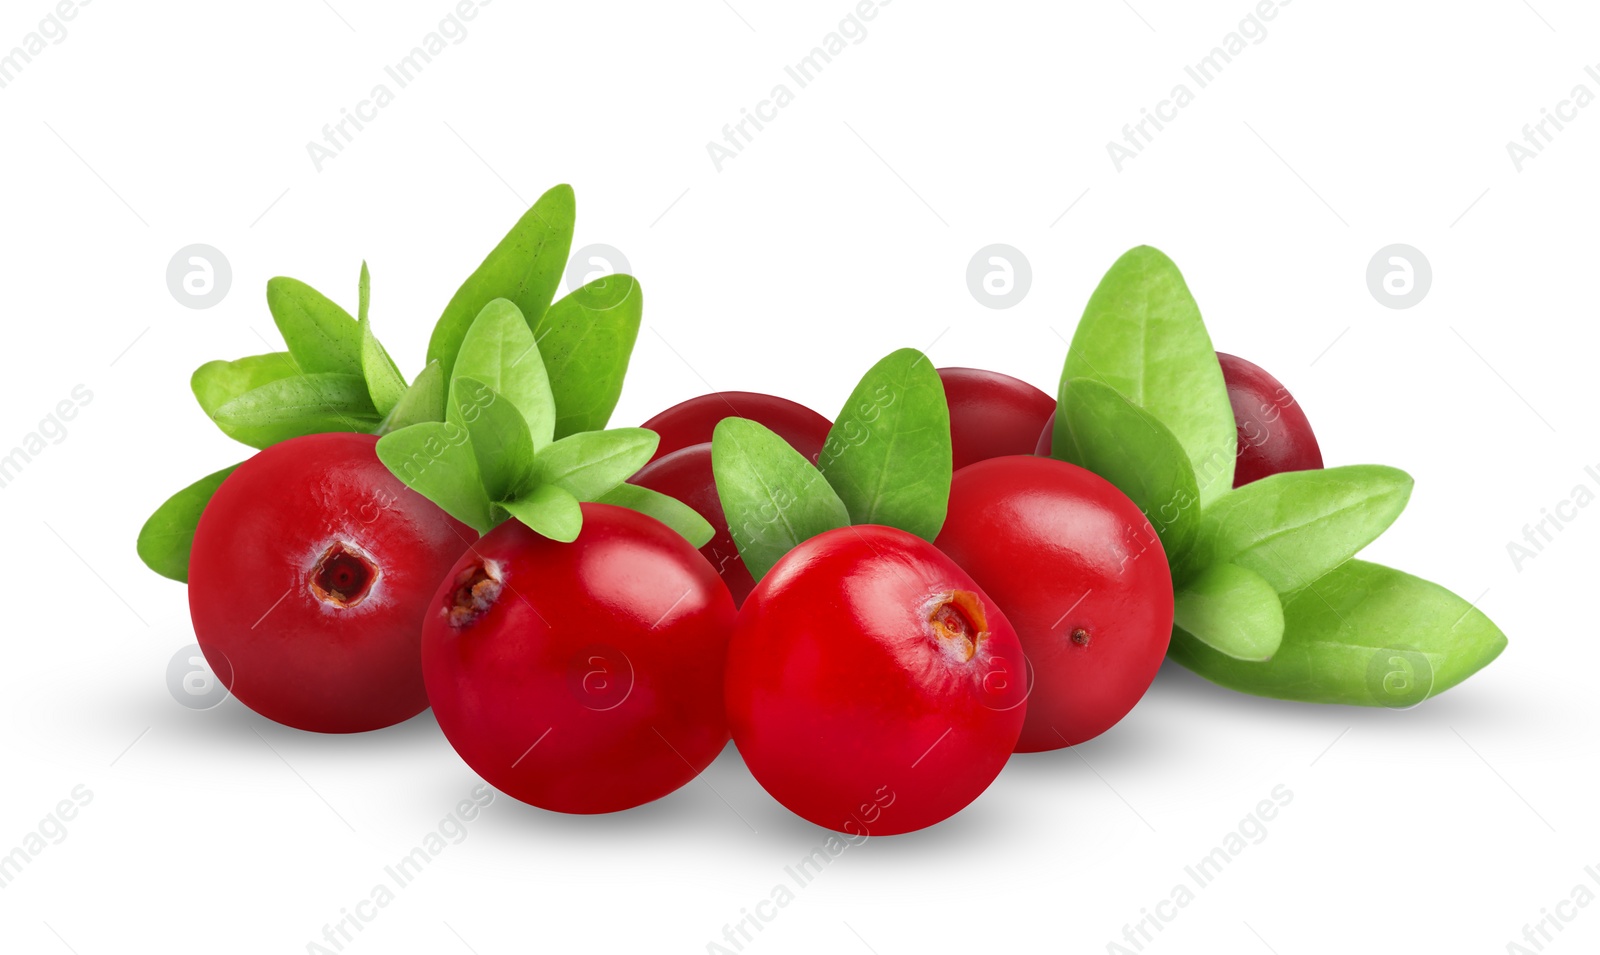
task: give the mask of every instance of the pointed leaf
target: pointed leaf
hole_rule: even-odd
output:
[[[931,541],[944,523],[952,476],[952,457],[949,413],[942,382],[931,362],[916,349],[901,349],[880,360],[860,380],[829,432],[817,465],[847,508],[852,524],[872,523],[896,527]]]
[[[537,482],[561,487],[581,501],[594,501],[624,482],[651,458],[659,441],[656,433],[639,427],[574,434],[556,441],[537,452]]]
[[[533,475],[535,459],[532,440],[525,419],[511,403],[485,384],[471,378],[458,376],[454,383],[453,393],[458,401],[455,418],[465,424],[484,491],[491,501],[501,501],[526,484]]]
[[[301,374],[301,370],[288,352],[274,352],[230,361],[218,360],[205,363],[195,370],[191,378],[191,388],[201,406],[209,416],[225,404],[249,391],[275,381]]]
[[[1175,624],[1219,653],[1241,660],[1262,661],[1270,659],[1282,641],[1284,629],[1283,608],[1277,591],[1258,574],[1231,564],[1220,564],[1210,567],[1175,593]]]
[[[1143,245],[1126,253],[1111,267],[1091,297],[1072,340],[1062,375],[1062,383],[1075,377],[1100,380],[1154,416],[1177,438],[1189,457],[1203,506],[1231,488],[1237,447],[1237,429],[1220,366],[1198,308],[1177,266],[1158,250]]]
[[[429,342],[428,360],[439,360],[448,378],[453,377],[454,366],[468,330],[484,307],[495,299],[505,298],[517,305],[531,326],[537,323],[549,307],[562,277],[570,250],[575,213],[575,199],[570,185],[558,185],[541,196],[455,293],[437,323]]]
[[[267,295],[269,308],[290,352],[301,368],[308,374],[331,373],[359,375],[363,372],[360,326],[345,310],[305,283],[286,277],[277,277],[268,281]]]
[[[514,517],[538,533],[553,540],[566,543],[576,540],[582,528],[582,513],[579,501],[563,489],[550,485],[544,485],[515,500],[501,501],[500,505]]]
[[[280,379],[254,389],[222,405],[212,415],[212,419],[225,434],[252,447],[265,448],[288,439],[314,433],[374,431],[381,419],[372,405],[364,381],[355,375],[319,373]]]
[[[717,424],[713,438],[713,471],[718,493],[735,543],[753,578],[759,581],[783,555],[800,543],[826,531],[851,524],[848,509],[820,472],[785,440],[758,423],[742,418],[725,418]]]
[[[446,417],[446,387],[442,366],[437,362],[432,362],[422,370],[380,426],[379,433],[384,434],[423,422],[443,422]]]
[[[234,465],[204,477],[173,495],[150,516],[141,529],[137,543],[138,555],[148,567],[161,575],[180,582],[187,582],[189,558],[196,529],[203,510],[219,486],[239,465]]]
[[[369,317],[370,291],[370,277],[367,265],[363,261],[360,278],[359,291],[358,323],[361,337],[361,359],[362,371],[373,405],[381,415],[388,415],[407,391],[405,379],[387,352],[374,335]]]
[[[456,519],[482,533],[487,532],[494,524],[489,500],[484,491],[468,435],[464,428],[445,422],[423,422],[391,433],[380,438],[376,448],[379,459],[405,484],[420,493]]]
[[[535,449],[544,447],[551,440],[555,419],[555,405],[540,349],[517,307],[507,299],[497,299],[485,305],[465,337],[455,367],[453,378],[470,377],[487,385],[511,402],[526,419]],[[459,406],[452,383],[451,409]]]
[[[675,498],[644,487],[624,483],[616,486],[599,498],[598,502],[627,508],[656,519],[684,537],[696,548],[702,548],[715,536],[715,530],[709,522],[692,508]]]
[[[604,428],[618,400],[640,326],[642,311],[642,289],[636,278],[623,274],[613,274],[592,281],[556,302],[533,326],[548,371],[558,413],[555,431],[557,437]]]

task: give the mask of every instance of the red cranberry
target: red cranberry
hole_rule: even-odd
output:
[[[1014,456],[979,462],[954,474],[947,519],[935,543],[983,587],[1015,627],[1032,670],[1026,722],[1017,745],[1017,752],[1055,749],[1089,740],[1113,726],[1138,702],[1153,681],[1168,648],[1173,620],[1174,599],[1166,555],[1153,529],[1139,509],[1109,482],[1075,465],[1042,457]]]
[[[1056,405],[1054,398],[1024,381],[992,371],[956,367],[939,369],[949,407],[953,453],[953,467],[957,470],[977,461],[1000,456],[1033,453],[1043,423],[1052,415]]]
[[[491,531],[457,562],[432,600],[423,629],[422,657],[429,698],[444,734],[464,760],[489,783],[513,797],[541,808],[570,813],[602,813],[630,808],[664,796],[693,779],[720,753],[729,738],[722,693],[726,649],[736,610],[713,568],[682,537],[648,516],[610,505],[583,503],[583,528],[574,543],[554,542],[511,520]]]
[[[756,780],[779,802],[813,823],[849,834],[894,834],[920,829],[956,813],[983,792],[1000,771],[1017,740],[1025,714],[1025,666],[1017,637],[1001,611],[956,564],[926,541],[891,527],[861,525],[831,530],[806,541],[784,556],[756,587],[740,612],[728,657],[727,704],[733,739]]]
[[[676,498],[696,511],[714,527],[714,537],[699,550],[717,571],[730,591],[736,606],[742,605],[755,583],[739,554],[731,535],[715,484],[712,468],[712,445],[708,442],[681,449],[651,462],[637,472],[629,482]]]
[[[1323,468],[1323,461],[1318,444],[1305,413],[1285,387],[1259,366],[1238,357],[1219,352],[1218,356],[1238,429],[1238,453],[1233,486],[1237,487],[1277,473]]]
[[[200,518],[190,559],[189,600],[196,638],[214,672],[245,705],[273,720],[301,729],[324,732],[359,732],[387,726],[415,716],[428,706],[418,654],[424,611],[440,580],[476,534],[396,479],[375,455],[376,436],[331,432],[301,437],[270,446],[244,463],[222,483]]]
[[[656,432],[661,439],[652,461],[683,448],[711,441],[716,424],[726,417],[741,417],[756,421],[781,436],[809,460],[815,462],[827,438],[832,422],[810,409],[793,401],[764,394],[732,391],[713,393],[690,399],[663,411],[644,423],[642,427]]]

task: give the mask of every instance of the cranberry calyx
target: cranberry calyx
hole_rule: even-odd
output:
[[[313,595],[322,602],[343,608],[354,607],[364,600],[381,574],[377,565],[356,545],[343,541],[335,541],[328,547],[311,572],[309,582]]]
[[[493,605],[500,593],[503,585],[502,574],[497,562],[486,560],[473,563],[458,575],[455,590],[448,613],[449,623],[455,627],[463,627],[473,622]]]
[[[963,662],[970,661],[975,654],[980,641],[989,635],[980,599],[971,591],[957,590],[940,595],[933,600],[927,618],[934,634],[945,648],[951,651]]]

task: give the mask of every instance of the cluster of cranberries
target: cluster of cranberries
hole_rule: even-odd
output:
[[[616,812],[664,796],[696,777],[732,739],[754,776],[778,801],[815,824],[857,835],[919,830],[961,810],[990,784],[1011,754],[1069,747],[1105,732],[1134,706],[1152,682],[1170,641],[1174,600],[1166,556],[1144,515],[1108,481],[1047,456],[1054,399],[1026,383],[990,371],[941,369],[950,411],[954,472],[947,519],[935,542],[874,524],[839,528],[801,543],[756,583],[734,547],[713,481],[710,438],[717,421],[733,415],[762,422],[815,462],[831,422],[799,404],[754,393],[717,393],[682,403],[644,423],[662,438],[657,456],[630,480],[682,500],[711,522],[717,535],[699,551],[663,524],[626,508],[586,503],[577,541],[559,544],[510,519],[481,538],[400,482],[377,460],[373,436],[320,433],[265,449],[226,479],[201,518],[191,557],[189,597],[196,634],[209,662],[239,700],[270,719],[308,730],[345,734],[394,725],[431,706],[446,737],[474,771],[505,793],[545,809],[574,813]],[[1259,367],[1220,355],[1240,435],[1237,483],[1322,464],[1309,424],[1288,393]]]

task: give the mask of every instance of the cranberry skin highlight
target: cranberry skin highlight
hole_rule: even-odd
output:
[[[656,459],[639,470],[628,482],[674,497],[694,510],[714,527],[714,537],[699,551],[717,571],[730,591],[736,607],[742,605],[755,584],[733,541],[715,484],[712,462],[712,445],[708,442],[681,449]]]
[[[1285,387],[1259,366],[1238,357],[1219,352],[1217,356],[1222,369],[1238,430],[1238,451],[1233,486],[1237,487],[1277,473],[1323,468],[1323,461],[1319,446],[1304,411]]]
[[[223,482],[201,515],[191,553],[188,594],[196,638],[213,671],[240,701],[265,717],[299,729],[332,733],[366,732],[409,719],[428,707],[419,657],[423,617],[433,591],[477,534],[401,483],[377,458],[375,435],[328,433],[300,437],[271,446],[245,462]]]
[[[652,461],[683,448],[711,441],[716,424],[726,417],[741,417],[760,423],[780,436],[810,461],[815,463],[831,429],[831,422],[811,409],[787,399],[758,393],[729,391],[713,393],[690,399],[661,412],[640,426],[658,433],[660,440]]]
[[[728,656],[727,706],[734,741],[754,777],[779,803],[817,825],[856,836],[896,834],[924,828],[955,814],[982,793],[1000,772],[1022,729],[1025,712],[1025,664],[1017,637],[998,606],[956,564],[926,541],[896,529],[871,524],[830,530],[797,546],[770,569],[741,609]]]
[[[995,600],[1015,628],[1032,669],[1026,721],[1016,748],[1018,752],[1051,750],[1088,741],[1113,726],[1142,698],[1158,671],[1170,641],[1174,602],[1168,562],[1155,532],[1140,510],[1107,480],[1074,465],[1043,457],[1015,456],[979,462],[954,474],[947,519],[935,542]]]
[[[958,470],[980,460],[1001,456],[1033,453],[1042,427],[1055,411],[1056,400],[1046,393],[1019,379],[995,372],[969,368],[953,367],[937,369],[944,386],[950,416],[954,469]]]
[[[428,693],[442,731],[460,756],[488,783],[523,802],[552,811],[585,814],[624,810],[667,795],[693,779],[721,752],[729,738],[722,693],[726,649],[736,611],[722,580],[692,545],[660,522],[628,509],[584,502],[582,531],[573,543],[552,542],[512,519],[492,530],[457,562],[432,600],[423,629],[422,658]]]

